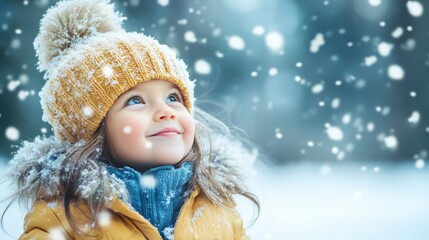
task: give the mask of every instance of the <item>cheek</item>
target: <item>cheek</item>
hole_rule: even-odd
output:
[[[139,121],[139,119],[134,117],[125,117],[121,118],[115,119],[115,122],[107,126],[109,130],[108,135],[109,141],[112,145],[114,151],[120,153],[118,152],[128,151],[128,149],[132,149],[134,145],[144,142],[144,137],[146,125],[143,121]]]
[[[136,121],[135,119],[126,119],[128,120],[124,120],[120,127],[119,132],[122,136],[123,141],[127,143],[135,142],[139,140],[141,141],[144,139],[145,129],[145,124],[140,121]]]
[[[193,118],[189,113],[188,115],[184,120],[183,125],[186,131],[186,137],[191,141],[190,144],[192,145],[194,139],[195,133],[195,122]]]

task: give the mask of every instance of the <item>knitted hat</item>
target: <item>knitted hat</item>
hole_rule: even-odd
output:
[[[122,22],[125,18],[119,13],[114,11],[114,7],[109,0],[65,0],[59,2],[53,7],[48,10],[41,21],[39,34],[35,40],[34,44],[38,58],[38,67],[40,71],[46,71],[44,77],[47,81],[39,94],[43,111],[43,121],[49,122],[53,127],[55,134],[60,140],[74,143],[82,139],[87,140],[91,138],[109,109],[119,96],[137,84],[156,79],[169,81],[177,86],[183,97],[185,106],[190,113],[195,100],[193,91],[195,83],[189,80],[189,75],[183,61],[178,59],[171,49],[152,38],[141,33],[126,32],[122,28]]]

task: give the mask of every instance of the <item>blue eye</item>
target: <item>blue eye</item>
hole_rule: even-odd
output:
[[[167,98],[168,100],[168,102],[179,102],[181,101],[179,96],[176,94],[172,94]]]
[[[137,104],[141,104],[143,103],[141,99],[139,98],[141,97],[135,96],[131,98],[127,101],[126,106],[134,105]]]

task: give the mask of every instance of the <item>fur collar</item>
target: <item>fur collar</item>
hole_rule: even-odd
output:
[[[68,152],[74,148],[81,146],[82,142],[74,144],[62,142],[53,137],[37,137],[32,141],[24,141],[9,163],[7,174],[7,178],[13,182],[18,184],[17,194],[19,199],[33,202],[39,198],[50,198],[63,195],[60,182],[60,171],[68,170],[68,166],[63,164]],[[232,140],[228,137],[224,136],[216,136],[211,139],[212,144],[211,157],[208,157],[209,148],[203,143],[203,159],[202,163],[195,166],[194,172],[191,182],[191,188],[199,187],[209,198],[214,199],[219,195],[219,191],[221,191],[229,196],[245,190],[245,176],[252,172],[252,167],[253,163],[256,158],[257,152],[250,153],[241,143]],[[102,187],[105,193],[104,196],[107,200],[117,197],[128,202],[128,197],[125,189],[124,183],[108,174],[105,164],[91,160],[85,160],[85,171],[80,174],[79,181],[81,183],[75,193],[83,199],[93,199],[96,195],[96,189]],[[214,178],[208,179],[203,173],[208,167]]]

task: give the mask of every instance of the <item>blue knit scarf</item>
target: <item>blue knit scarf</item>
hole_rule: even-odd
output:
[[[107,167],[109,173],[124,182],[128,192],[131,206],[158,229],[163,239],[168,239],[168,236],[172,234],[178,215],[186,197],[187,186],[192,176],[193,170],[193,166],[192,162],[185,162],[178,169],[170,165],[157,167],[150,169],[142,174],[129,167],[119,168],[111,166]]]

